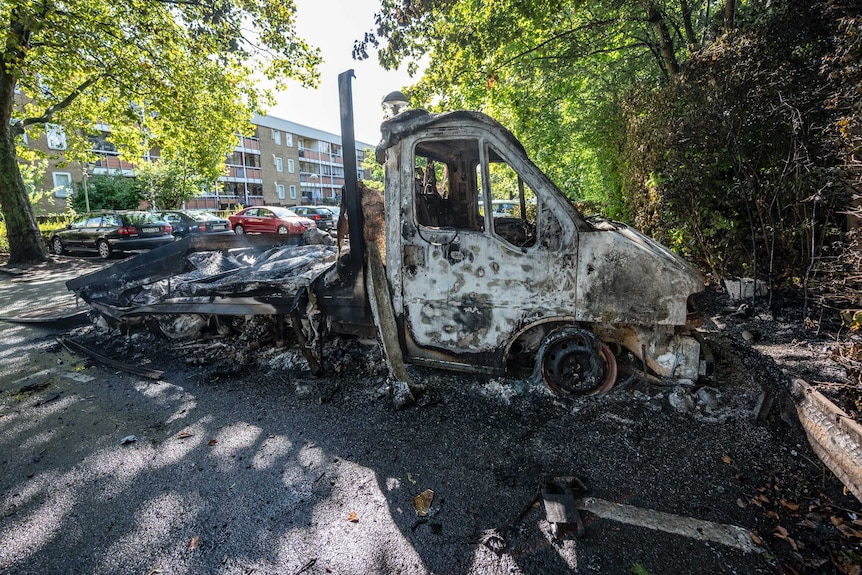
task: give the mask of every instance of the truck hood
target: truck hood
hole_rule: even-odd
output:
[[[592,217],[589,221],[595,231],[579,234],[578,288],[579,320],[586,321],[620,323],[683,325],[687,322],[689,295],[704,290],[702,275],[682,258],[654,240],[625,224]]]

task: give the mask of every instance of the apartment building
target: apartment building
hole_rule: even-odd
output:
[[[214,189],[188,201],[186,207],[224,210],[248,205],[280,205],[286,207],[305,204],[336,204],[340,202],[341,190],[344,184],[343,151],[340,135],[327,132],[276,117],[255,115],[252,121],[254,134],[238,136],[237,145],[226,159],[226,170]],[[45,136],[25,143],[47,153],[49,158],[41,194],[33,206],[39,214],[61,213],[67,211],[75,186],[86,184],[89,177],[105,174],[134,178],[136,165],[120,159],[117,150],[107,140],[108,126],[97,126],[101,133],[93,139],[93,162],[86,164],[65,161],[63,151],[67,148],[61,127],[49,125]],[[358,177],[364,179],[362,162],[374,145],[356,142]],[[156,161],[159,156],[159,149],[152,149],[142,161]]]

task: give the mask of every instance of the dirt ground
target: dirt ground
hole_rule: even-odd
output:
[[[787,389],[791,375],[840,390],[855,385],[831,352],[836,340],[803,325],[797,300],[783,296],[783,305],[740,310],[717,288],[708,288],[699,301],[705,320],[701,332],[715,359],[715,372],[692,387],[623,377],[609,395],[562,402],[531,381],[481,378],[410,367],[410,374],[424,389],[412,406],[400,407],[375,342],[328,338],[325,377],[312,378],[299,351],[226,336],[180,343],[146,331],[123,335],[92,324],[45,328],[0,322],[0,562],[1,573],[281,574],[350,573],[858,573],[862,557],[862,506],[815,456],[806,440]],[[62,284],[64,280],[103,265],[95,259],[55,257],[49,265],[0,274],[0,316],[72,299]],[[547,478],[566,476],[579,506],[584,533],[555,538],[539,488]],[[159,380],[135,376],[68,352],[56,337],[71,336],[120,361],[163,373]],[[427,515],[417,515],[415,496],[433,490]],[[761,409],[766,393],[775,399],[767,413]]]

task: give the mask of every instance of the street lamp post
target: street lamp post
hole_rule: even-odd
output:
[[[385,96],[382,103],[385,108],[390,112],[391,116],[396,116],[409,105],[409,99],[400,91],[393,91]]]
[[[320,181],[322,187],[322,181],[322,180],[318,174],[314,173],[312,173],[309,177],[310,180]],[[315,194],[314,188],[312,188],[312,196],[311,198],[312,202],[310,203],[316,203],[314,194]],[[321,197],[322,195],[322,188],[321,189]]]
[[[86,164],[83,164],[83,187],[85,199],[85,209],[88,213],[90,210],[89,198],[88,191],[88,184],[90,163]]]

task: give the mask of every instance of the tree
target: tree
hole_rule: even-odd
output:
[[[495,116],[518,136],[533,159],[570,198],[601,205],[603,212],[654,233],[717,273],[783,272],[788,277],[801,277],[836,235],[839,211],[846,210],[846,183],[838,181],[835,168],[845,163],[845,182],[858,181],[858,33],[859,0],[813,0],[786,3],[750,0],[383,0],[374,31],[353,46],[355,55],[365,58],[373,47],[384,67],[423,61],[426,70],[417,84],[404,89],[414,103],[434,109],[475,108]]]
[[[137,162],[150,147],[159,146],[163,158],[183,158],[202,175],[215,179],[222,171],[225,154],[233,147],[236,132],[247,128],[252,112],[267,96],[254,85],[254,74],[275,80],[293,77],[310,86],[317,81],[318,53],[298,37],[295,30],[295,4],[290,0],[88,0],[0,0],[0,18],[6,24],[0,35],[3,65],[0,69],[0,202],[7,225],[11,263],[45,259],[45,251],[22,180],[16,156],[16,140],[26,133],[34,137],[44,133],[47,123],[51,131],[64,133],[68,147],[64,154],[72,160],[87,161],[88,139],[98,122],[111,126],[111,141],[129,161]]]
[[[605,199],[619,187],[615,153],[619,140],[619,110],[626,89],[639,82],[663,83],[679,72],[679,60],[689,52],[691,43],[682,39],[683,30],[690,29],[690,38],[697,38],[709,22],[703,1],[695,5],[677,0],[506,0],[502,1],[428,0],[407,3],[396,0],[384,0],[376,19],[376,29],[354,45],[354,55],[365,58],[374,47],[383,67],[427,61],[423,78],[415,85],[405,90],[413,101],[435,110],[460,108],[479,109],[496,117],[521,138],[531,156],[571,199]]]
[[[79,213],[85,212],[89,203],[89,210],[129,210],[138,209],[145,198],[144,188],[139,180],[122,176],[97,175],[88,179],[83,183],[76,186],[76,190],[71,202],[72,208]]]
[[[198,174],[194,166],[187,162],[175,158],[175,160],[164,160],[144,165],[138,170],[137,174],[144,196],[149,200],[151,204],[159,209],[175,209],[180,207],[186,200],[200,194],[202,190],[212,188],[215,180]]]
[[[382,192],[384,189],[384,173],[383,166],[375,159],[375,151],[370,148],[366,148],[361,166],[363,170],[364,174],[363,184],[372,189]]]

